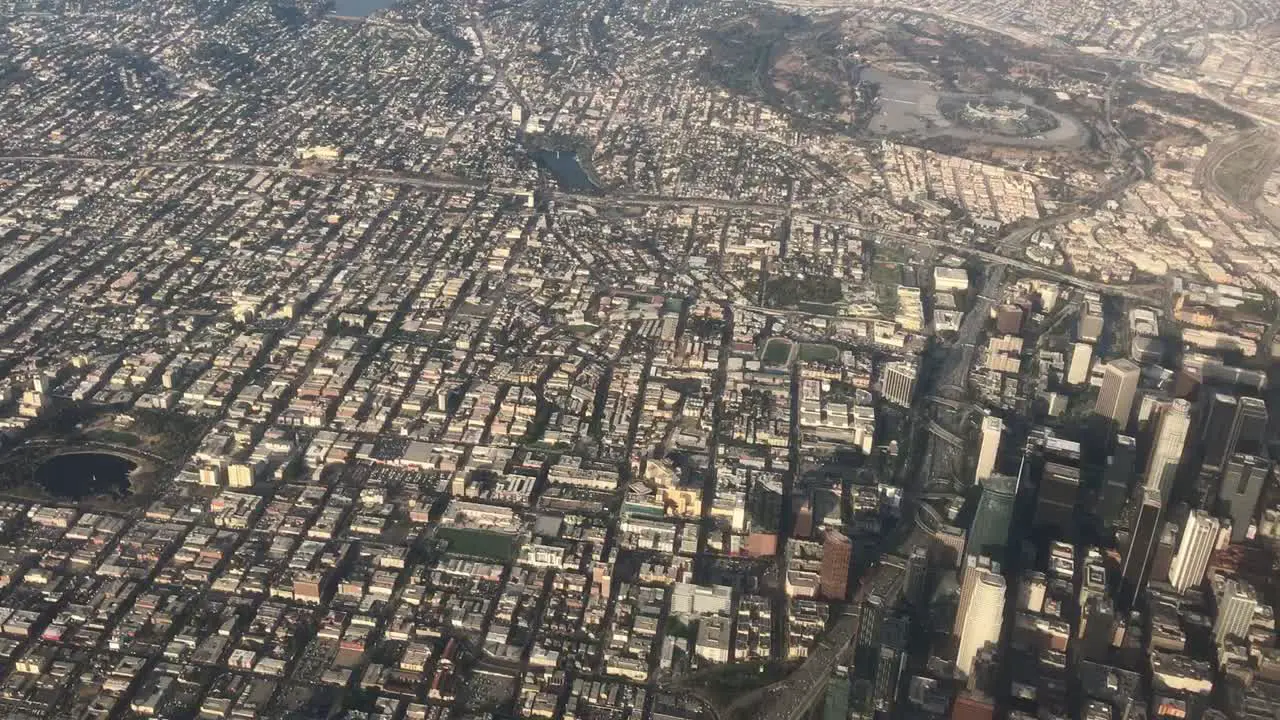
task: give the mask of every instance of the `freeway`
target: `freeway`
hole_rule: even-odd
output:
[[[927,427],[930,433],[949,445],[956,447],[963,447],[964,443],[962,439],[949,431],[936,421],[932,419]]]
[[[836,665],[848,661],[860,620],[859,612],[866,589],[878,586],[877,573],[890,572],[886,566],[876,564],[861,580],[849,610],[839,618],[799,669],[782,681],[769,688],[763,700],[752,708],[754,720],[799,720],[811,709],[821,696]],[[972,363],[973,351],[989,313],[994,297],[1000,296],[1004,281],[1004,266],[994,264],[986,272],[980,287],[979,299],[962,324],[958,339],[950,347],[940,375],[933,384],[937,385],[958,382],[961,389]],[[881,550],[908,556],[914,548],[926,542],[932,530],[941,520],[925,501],[935,496],[921,485],[926,474],[909,468],[909,463],[903,465],[903,520],[881,544]],[[928,387],[920,387],[916,403],[919,409],[930,403]],[[929,432],[930,444],[936,445],[937,432]],[[930,420],[945,435],[956,436]],[[923,420],[922,416],[916,420],[917,428]]]
[[[983,281],[983,290],[973,308],[967,312],[942,368],[941,375],[935,384],[937,394],[963,397],[969,372],[979,337],[994,304],[993,298],[997,293],[991,292],[991,288],[1001,288],[1004,277],[1004,267],[1000,265],[992,265],[988,269]]]
[[[762,701],[753,708],[738,708],[742,710],[754,710],[753,717],[757,720],[791,720],[811,708],[826,688],[826,681],[841,658],[847,657],[857,633],[859,618],[856,603],[849,605],[853,610],[841,616],[805,660],[799,668],[784,680],[768,688]]]
[[[751,716],[754,720],[797,720],[805,716],[826,691],[828,680],[836,665],[850,662],[850,656],[860,623],[860,612],[864,590],[860,590],[845,611],[828,631],[799,668],[784,680],[768,688],[762,701],[752,708],[734,708],[738,710],[754,710]],[[903,521],[883,544],[885,548],[907,554],[927,538],[918,523]],[[870,569],[859,587],[864,588],[877,585],[875,574],[888,571],[883,565]]]
[[[991,252],[969,247],[956,245],[953,241],[874,228],[849,221],[843,221],[827,216],[821,216],[815,219],[826,219],[833,222],[842,222],[847,226],[878,234],[883,237],[918,244],[927,245],[960,255],[975,257],[983,260],[989,264],[1016,268],[1028,273],[1032,273],[1083,289],[1125,297],[1129,299],[1150,303],[1158,300],[1147,293],[1125,286],[1079,278],[1068,273],[1044,266]]]
[[[1152,294],[1132,287],[1084,279],[1056,269],[995,253],[956,244],[950,240],[893,231],[865,225],[841,216],[799,212],[791,205],[772,204],[714,198],[613,193],[604,196],[551,192],[551,198],[599,206],[642,207],[674,207],[697,206],[721,209],[734,209],[769,214],[779,214],[801,219],[835,224],[898,241],[934,247],[949,252],[978,258],[989,264],[1011,267],[1084,289],[1121,296],[1141,302],[1159,302]],[[0,155],[0,162],[27,163],[65,163],[96,167],[153,167],[179,169],[195,168],[277,173],[303,177],[386,183],[441,190],[486,191],[501,194],[526,194],[532,192],[531,187],[509,186],[433,175],[310,168],[228,161],[142,159],[138,160],[54,155]]]

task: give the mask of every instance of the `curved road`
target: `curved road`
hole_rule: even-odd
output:
[[[1255,216],[1259,215],[1255,203],[1262,190],[1262,186],[1274,171],[1280,159],[1280,138],[1271,128],[1259,128],[1232,135],[1213,144],[1196,168],[1194,175],[1194,185],[1219,196],[1242,211]],[[1229,189],[1222,187],[1220,175],[1224,165],[1243,154],[1249,153],[1254,158],[1244,160],[1247,177],[1241,178],[1241,186]]]

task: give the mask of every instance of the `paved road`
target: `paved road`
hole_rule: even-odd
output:
[[[479,15],[473,10],[470,14],[470,27],[475,35],[482,60],[487,63],[493,68],[497,84],[507,89],[514,101],[520,106],[522,113],[522,119],[527,119],[530,114],[530,106],[514,83],[506,76],[505,63],[492,52],[488,46],[481,28],[481,21]]]
[[[114,443],[91,440],[64,441],[56,439],[42,438],[33,438],[14,448],[50,448],[62,452],[71,453],[93,451],[119,455],[135,459],[139,457],[149,460],[161,466],[171,466],[174,461],[161,455],[142,448],[137,448]]]

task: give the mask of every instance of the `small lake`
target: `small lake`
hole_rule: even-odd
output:
[[[570,151],[538,150],[531,153],[532,158],[538,166],[548,171],[564,191],[576,193],[589,193],[598,192],[599,188],[592,180],[582,165],[577,153]]]
[[[105,453],[84,452],[62,454],[48,460],[38,468],[35,474],[35,481],[55,497],[78,500],[87,497],[104,494],[121,497],[129,493],[129,475],[137,466],[128,459]]]
[[[366,17],[381,9],[389,8],[395,5],[396,0],[333,0],[333,11],[335,15],[346,17]]]

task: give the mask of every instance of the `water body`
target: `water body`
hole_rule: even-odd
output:
[[[346,17],[366,17],[372,14],[376,11],[394,6],[397,0],[334,0],[334,14]]]
[[[129,493],[129,473],[136,469],[136,464],[124,458],[105,453],[84,452],[62,454],[49,459],[36,470],[35,481],[56,497],[77,500],[87,497],[106,494],[121,497]]]
[[[875,134],[905,136],[922,138],[943,137],[994,144],[1043,148],[1080,148],[1088,142],[1089,133],[1079,120],[1071,116],[1046,109],[1036,104],[1032,98],[1013,92],[1001,91],[986,95],[947,92],[934,90],[929,83],[895,76],[876,68],[862,67],[858,75],[861,80],[876,83],[880,86],[879,107],[868,128]],[[944,99],[955,101],[989,101],[1027,105],[1051,116],[1057,121],[1057,126],[1040,134],[1027,137],[988,132],[955,124],[942,115],[937,103]]]
[[[563,190],[567,192],[580,193],[598,192],[600,188],[591,178],[582,165],[577,153],[569,151],[539,150],[531,154],[534,161],[552,175]]]

